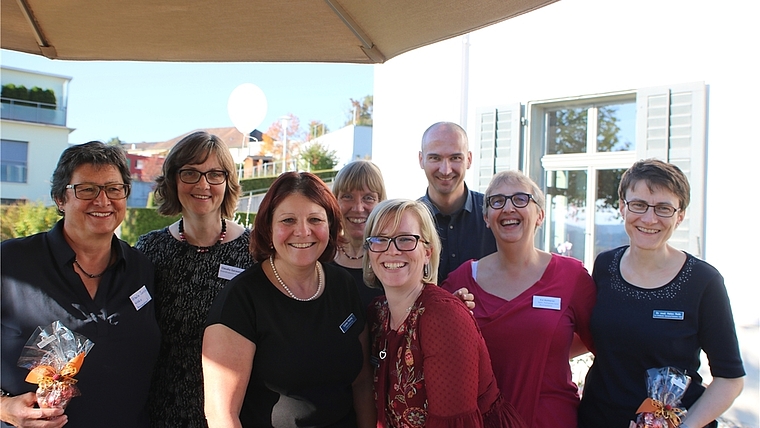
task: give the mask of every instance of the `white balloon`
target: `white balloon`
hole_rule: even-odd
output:
[[[235,88],[230,95],[228,102],[228,114],[235,127],[242,133],[247,135],[259,126],[266,115],[268,107],[266,98],[262,90],[257,86],[250,83],[244,83]]]

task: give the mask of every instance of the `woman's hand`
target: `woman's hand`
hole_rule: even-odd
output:
[[[0,400],[0,414],[2,421],[20,428],[59,428],[66,424],[68,421],[63,409],[51,408],[35,408],[36,398],[35,393],[29,392],[25,394],[13,397],[3,397]]]
[[[468,289],[463,287],[454,292],[453,295],[460,299],[467,307],[471,312],[475,308],[474,295],[470,293]]]

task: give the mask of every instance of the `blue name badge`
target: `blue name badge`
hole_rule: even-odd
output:
[[[684,320],[684,311],[654,310],[653,311],[653,319],[679,320]]]
[[[352,312],[341,324],[339,327],[342,332],[342,333],[346,333],[356,321],[356,316]]]

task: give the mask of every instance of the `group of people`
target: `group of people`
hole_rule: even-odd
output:
[[[619,187],[620,210],[631,244],[599,254],[590,276],[580,261],[535,248],[535,233],[545,220],[544,195],[534,181],[517,170],[496,173],[484,194],[468,189],[463,179],[472,159],[465,131],[456,124],[441,121],[424,132],[418,162],[428,178],[428,190],[420,200],[388,199],[380,169],[370,161],[353,161],[340,170],[331,189],[312,173],[284,172],[267,191],[250,231],[232,221],[240,189],[230,152],[220,139],[201,131],[184,137],[168,154],[156,190],[159,213],[182,216],[175,224],[140,237],[135,250],[113,235],[124,218],[131,178],[121,149],[94,142],[71,147],[62,154],[53,176],[51,194],[63,218],[51,231],[2,243],[2,389],[0,421],[16,427],[241,427],[275,426],[398,427],[628,427],[646,396],[646,369],[674,365],[693,378],[682,403],[688,409],[679,426],[693,428],[711,425],[742,391],[744,372],[723,278],[712,266],[667,244],[689,204],[689,183],[676,166],[652,159],[637,162],[624,174]],[[15,366],[22,348],[36,327],[58,321],[96,343],[76,377],[81,394],[65,410],[36,407],[35,386],[25,382],[26,369]],[[571,377],[569,358],[591,351],[595,356],[581,400]],[[706,388],[698,374],[700,349],[707,353],[713,380]]]

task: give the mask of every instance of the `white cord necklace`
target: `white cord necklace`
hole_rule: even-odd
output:
[[[276,268],[273,260],[273,256],[270,255],[269,259],[270,265],[273,271],[275,277],[279,283],[288,294],[292,298],[298,301],[310,301],[314,300],[318,296],[322,289],[324,281],[320,263],[318,261],[315,267],[318,279],[318,286],[315,294],[308,298],[304,299],[297,297],[282,280]]]

